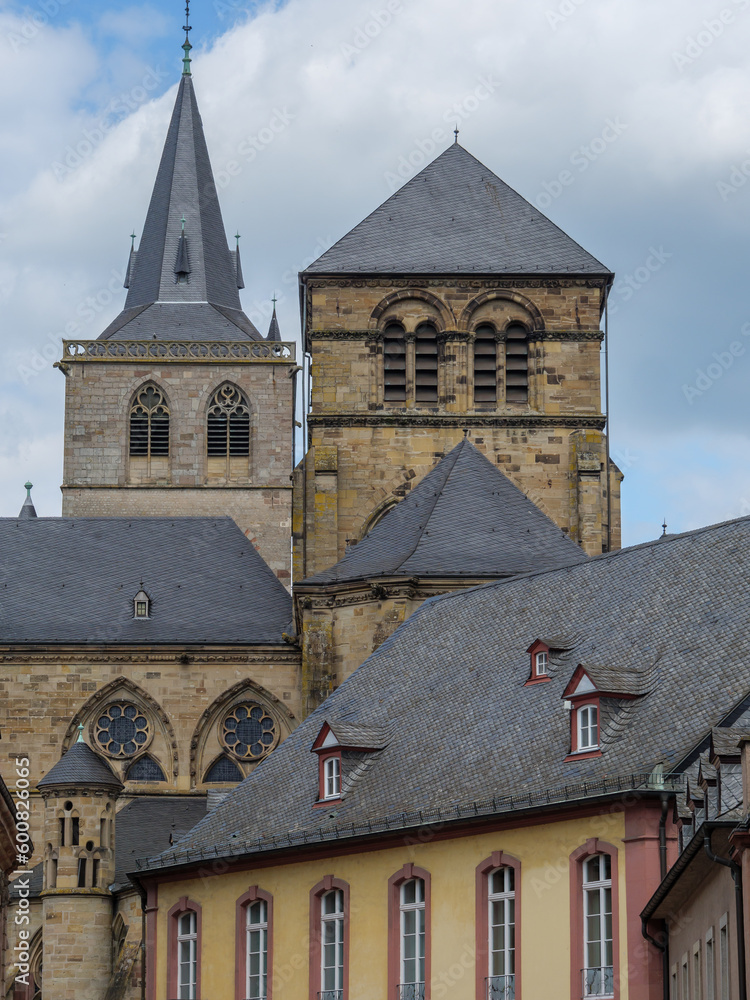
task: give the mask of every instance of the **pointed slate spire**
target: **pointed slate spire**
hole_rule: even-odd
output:
[[[242,311],[238,289],[237,258],[228,245],[201,120],[190,73],[183,73],[138,250],[132,252],[126,282],[128,289],[124,310],[102,334],[100,339],[262,340],[262,336]],[[189,270],[177,271],[187,261]]]
[[[239,290],[245,287],[241,264],[239,243],[240,235],[235,233],[236,244],[236,248],[234,252],[235,256],[235,265],[237,286]]]
[[[135,250],[134,244],[136,236],[135,231],[130,235],[131,241],[131,245],[125,277],[123,285],[126,289],[130,287],[130,283],[134,268],[137,253]]]
[[[280,342],[282,340],[276,312],[276,298],[274,295],[273,302],[273,312],[266,340],[269,341],[276,341]]]
[[[20,519],[36,518],[37,514],[31,497],[31,490],[34,485],[30,482],[26,482],[25,487],[27,494],[19,514]]]

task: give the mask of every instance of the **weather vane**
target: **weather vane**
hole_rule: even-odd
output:
[[[458,141],[459,131],[458,126],[454,129],[455,142],[457,145]]]
[[[192,47],[189,41],[189,33],[192,29],[189,23],[189,17],[190,13],[189,8],[190,0],[186,0],[186,23],[184,27],[185,33],[185,41],[182,47],[184,51],[183,64],[183,75],[191,75],[190,66],[191,61],[189,53]]]

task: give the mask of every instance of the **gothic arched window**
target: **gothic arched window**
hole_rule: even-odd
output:
[[[384,401],[406,402],[406,349],[403,329],[399,324],[391,323],[385,329],[383,336],[384,379]]]
[[[474,343],[474,405],[489,404],[495,404],[497,400],[497,342],[494,329],[488,325],[477,327]]]
[[[250,447],[250,409],[246,398],[238,388],[230,384],[224,384],[213,395],[208,409],[207,424],[207,454],[210,459],[225,459],[220,471],[218,466],[212,470],[216,473],[221,471],[229,479],[232,472],[232,459],[248,459]],[[247,474],[247,462],[241,471]]]
[[[162,392],[156,385],[149,383],[140,388],[136,394],[130,410],[130,455],[150,457],[157,456],[169,456],[169,425],[170,421],[169,410]]]
[[[519,323],[513,323],[507,328],[506,335],[506,402],[528,402],[528,333],[526,327]]]
[[[415,356],[415,400],[417,404],[425,402],[438,402],[438,354],[437,333],[435,327],[429,323],[423,323],[416,329]]]

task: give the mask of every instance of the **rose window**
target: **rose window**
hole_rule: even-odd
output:
[[[134,755],[150,741],[151,731],[148,720],[138,707],[131,703],[121,702],[109,705],[98,717],[96,721],[94,735],[97,743],[105,753],[112,757],[129,757]]]
[[[261,758],[271,750],[277,741],[278,733],[275,719],[259,704],[247,703],[235,707],[224,717],[221,733],[221,741],[236,757],[249,760]]]

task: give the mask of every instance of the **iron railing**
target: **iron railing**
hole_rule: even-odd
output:
[[[493,976],[486,979],[486,1000],[515,1000],[515,975],[507,975],[503,976]]]
[[[629,791],[645,794],[668,791],[678,792],[684,788],[684,775],[659,775],[644,773],[600,778],[536,791],[511,795],[500,795],[472,801],[394,814],[385,817],[343,825],[331,825],[267,835],[244,841],[239,838],[227,843],[192,849],[171,850],[155,857],[135,860],[138,871],[151,870],[219,858],[238,858],[248,854],[311,845],[332,840],[342,840],[392,831],[403,832],[410,829],[424,830],[432,825],[545,807],[564,802],[588,800]]]
[[[583,991],[583,997],[614,997],[614,971],[612,966],[606,967],[590,968],[582,970]]]
[[[399,984],[398,990],[399,1000],[424,1000],[425,996],[425,983],[411,983],[409,984]]]
[[[325,990],[317,993],[318,1000],[343,1000],[343,990]]]

